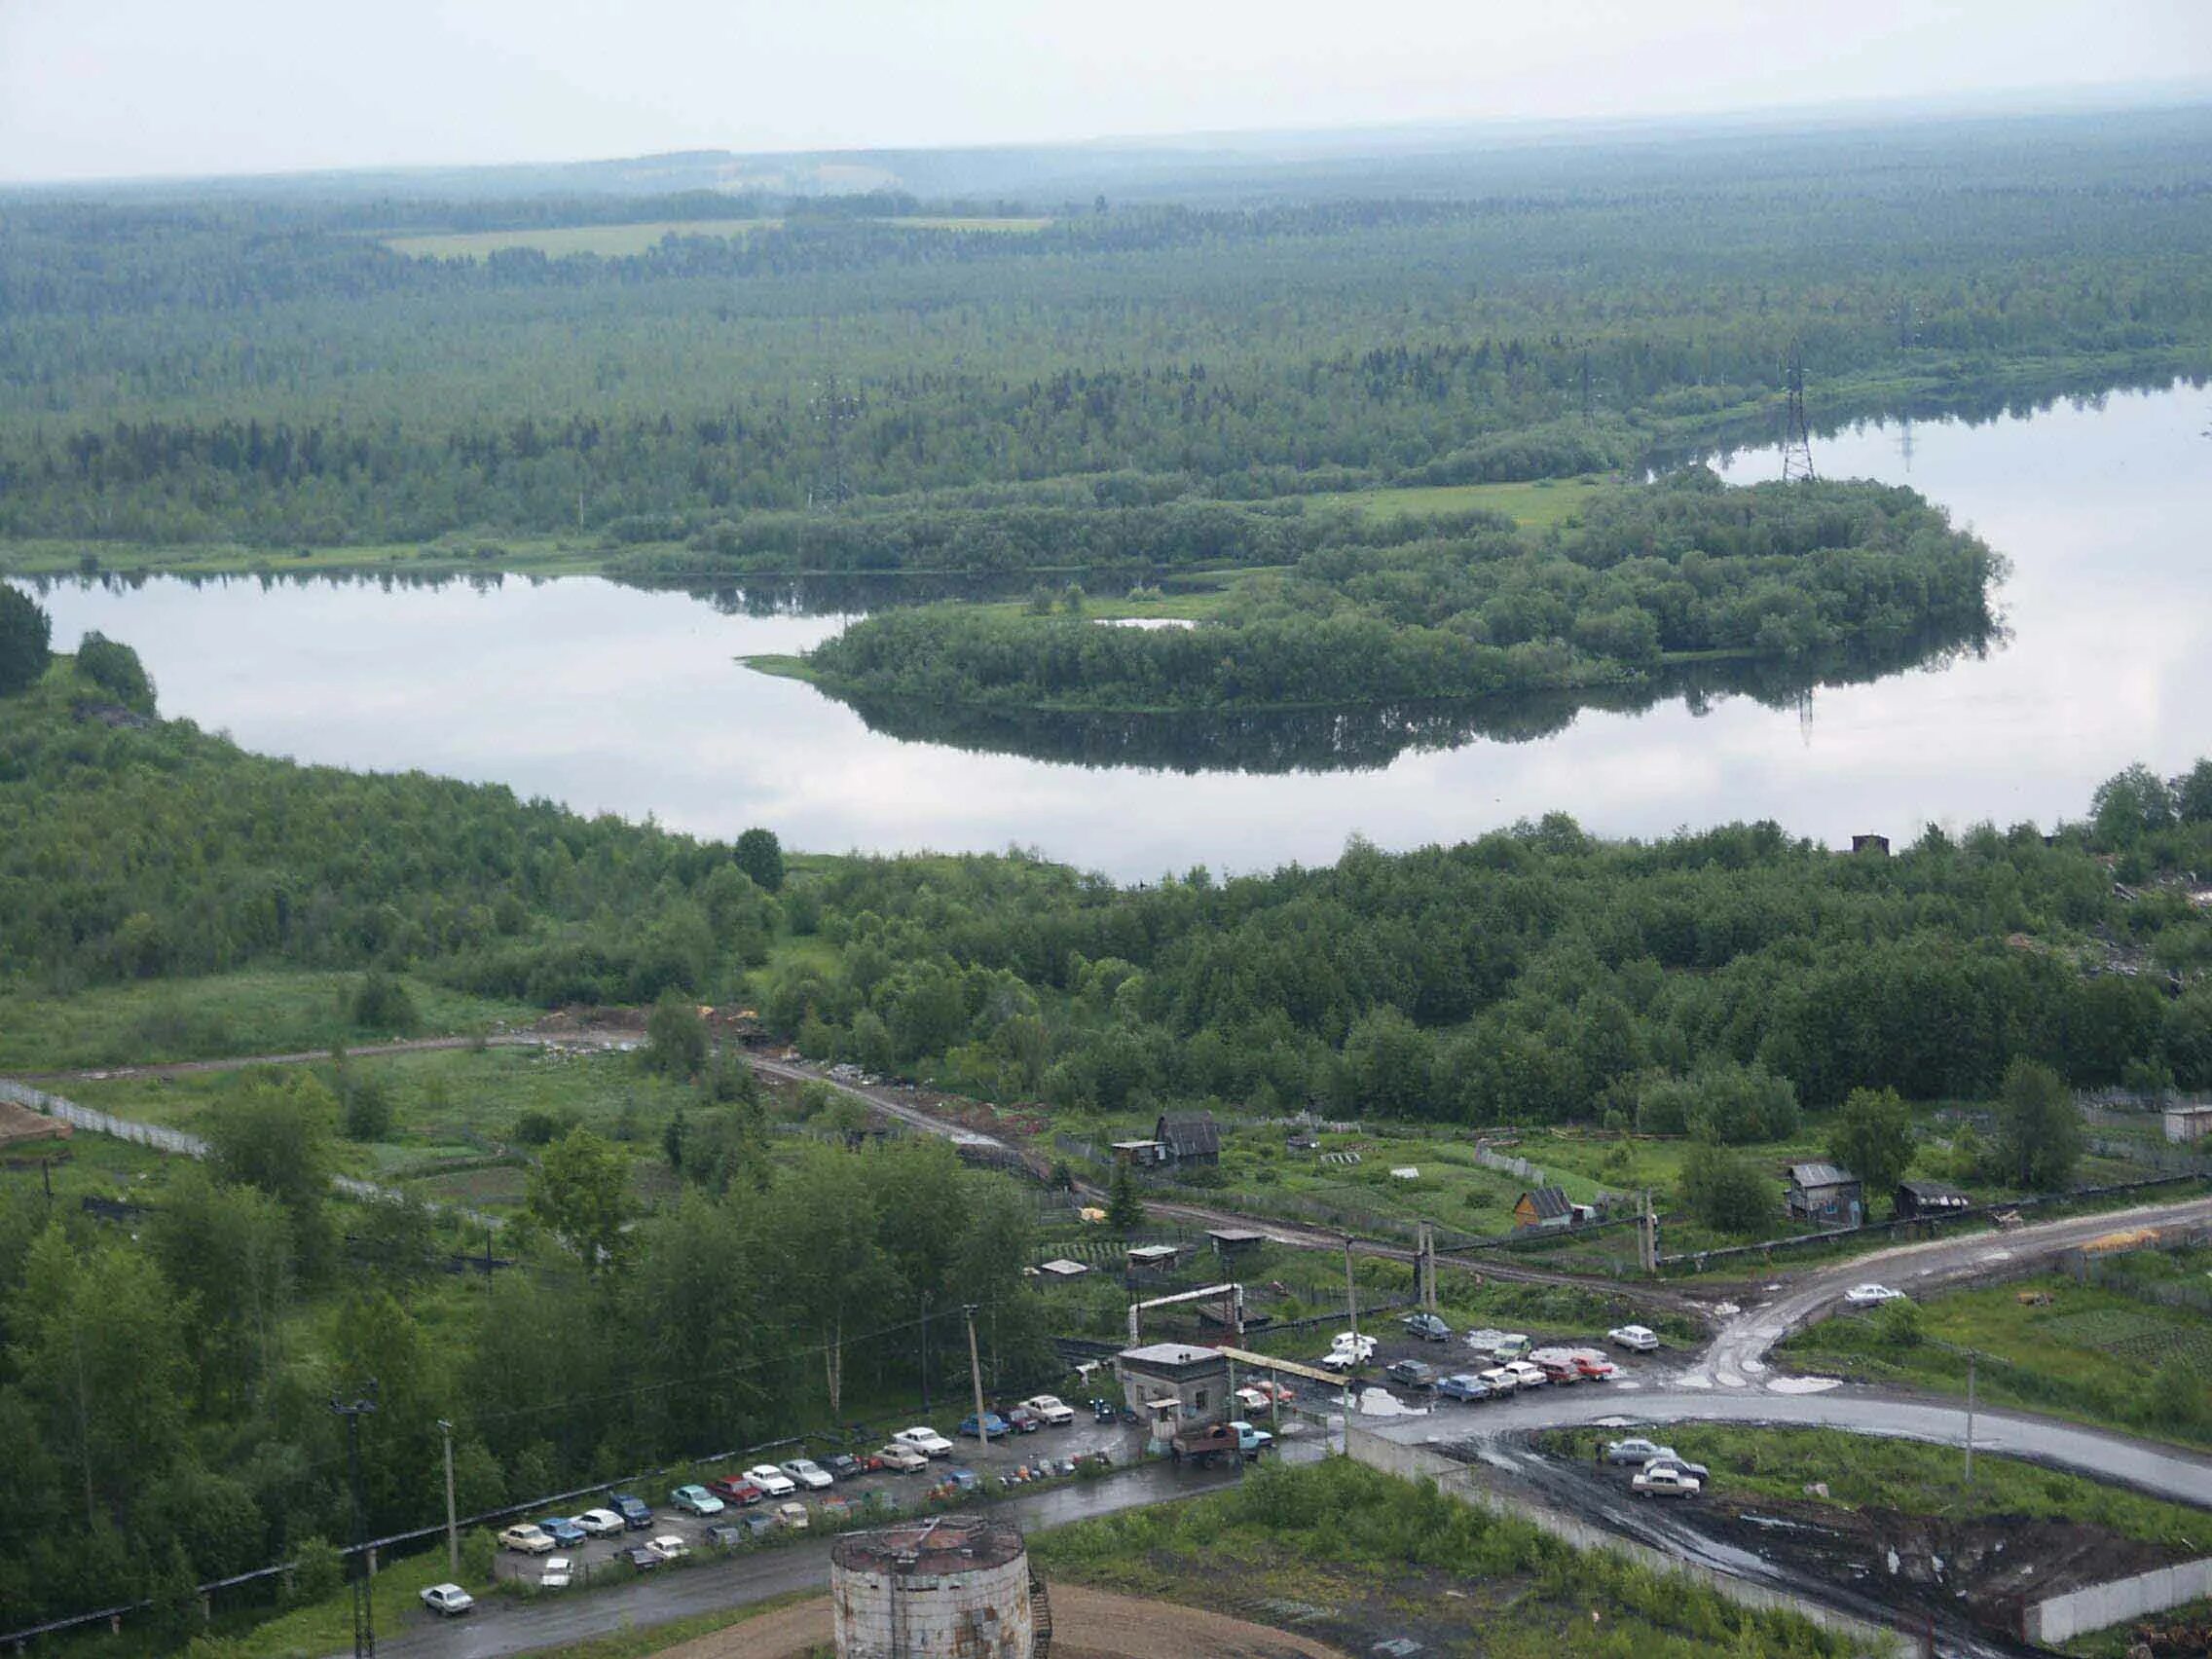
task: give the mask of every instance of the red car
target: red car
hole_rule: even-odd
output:
[[[750,1480],[743,1477],[730,1477],[708,1482],[707,1490],[728,1505],[747,1506],[759,1502],[765,1495],[764,1492]]]
[[[1572,1355],[1574,1366],[1583,1379],[1597,1381],[1611,1380],[1619,1375],[1618,1367],[1602,1355],[1586,1350],[1578,1350]]]

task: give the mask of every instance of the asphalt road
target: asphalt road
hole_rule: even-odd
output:
[[[831,1539],[827,1536],[662,1572],[616,1587],[526,1602],[488,1597],[463,1618],[446,1619],[418,1608],[379,1636],[379,1652],[394,1659],[491,1659],[581,1641],[625,1628],[654,1625],[700,1612],[743,1605],[797,1591],[827,1587]],[[988,1513],[1015,1522],[1026,1532],[1186,1497],[1234,1484],[1240,1476],[1236,1469],[1203,1470],[1155,1462],[1094,1482],[1076,1482],[997,1502]],[[1322,1455],[1317,1442],[1286,1449],[1294,1460]]]

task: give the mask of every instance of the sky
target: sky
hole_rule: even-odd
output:
[[[1030,143],[1116,136],[1424,122],[1666,116],[1790,105],[2194,85],[2212,90],[2212,3],[2201,0],[0,0],[0,178],[21,181],[604,158],[688,148],[773,150]]]

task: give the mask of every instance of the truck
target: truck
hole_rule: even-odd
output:
[[[1188,1458],[1202,1466],[1210,1466],[1219,1456],[1230,1456],[1251,1460],[1258,1457],[1272,1442],[1272,1435],[1245,1421],[1237,1420],[1198,1425],[1178,1431],[1170,1440],[1170,1455],[1177,1462]]]

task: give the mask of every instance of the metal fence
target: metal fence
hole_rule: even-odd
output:
[[[0,1080],[0,1097],[90,1132],[99,1133],[172,1154],[201,1159],[207,1156],[207,1143],[199,1137],[169,1127],[122,1119],[12,1081]]]

